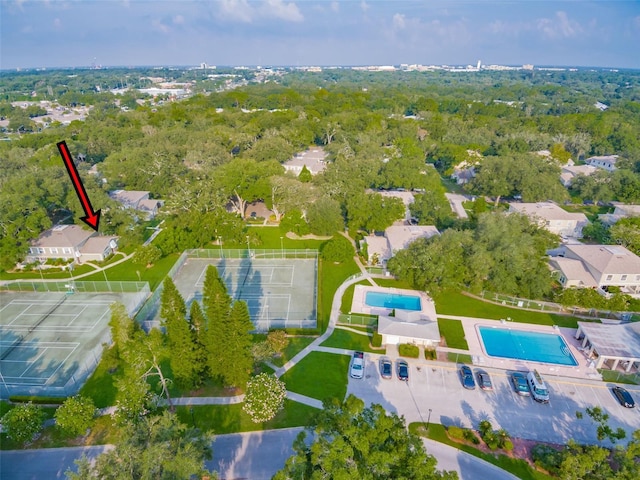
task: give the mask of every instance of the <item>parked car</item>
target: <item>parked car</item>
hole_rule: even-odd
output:
[[[515,391],[518,395],[525,396],[530,396],[530,392],[528,384],[526,379],[526,375],[522,372],[514,372],[511,376],[511,380],[514,387]]]
[[[352,358],[350,373],[350,376],[355,379],[362,379],[364,374],[364,352],[355,351]]]
[[[385,358],[381,358],[380,363],[380,373],[381,377],[385,379],[389,379],[392,378],[392,363],[389,359]]]
[[[621,386],[616,386],[612,388],[613,394],[621,405],[627,408],[635,408],[635,403],[629,392]]]
[[[478,371],[477,374],[477,381],[480,388],[480,389],[485,390],[493,390],[493,387],[492,382],[490,376],[487,372],[482,371]]]
[[[403,360],[398,360],[396,364],[397,368],[397,375],[400,381],[408,381],[409,377],[409,367],[407,362]]]
[[[526,376],[530,391],[535,401],[542,403],[549,403],[550,396],[549,395],[549,391],[544,381],[541,376],[537,370],[529,371]]]
[[[460,374],[462,382],[464,388],[472,390],[475,389],[475,383],[472,371],[470,367],[463,365],[460,369]]]

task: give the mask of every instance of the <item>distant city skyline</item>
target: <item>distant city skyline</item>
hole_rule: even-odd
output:
[[[2,69],[56,67],[182,65],[302,65],[388,65],[411,64],[436,65],[475,65],[479,59],[484,64],[519,65],[526,64],[621,68],[640,68],[640,2],[636,0],[586,1],[491,1],[469,0],[398,1],[230,0],[209,1],[105,0],[101,1],[43,0],[0,0],[0,65]]]

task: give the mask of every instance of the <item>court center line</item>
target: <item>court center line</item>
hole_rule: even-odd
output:
[[[71,349],[71,351],[60,364],[55,370],[49,377],[45,384],[49,383],[51,379],[55,376],[57,372],[61,367],[65,365],[69,357],[74,353],[77,348],[78,347]]]

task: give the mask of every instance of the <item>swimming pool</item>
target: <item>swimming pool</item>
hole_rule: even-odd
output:
[[[577,366],[578,363],[573,356],[564,340],[560,335],[490,327],[478,327],[479,332],[487,355],[492,356],[570,366]]]
[[[392,309],[398,309],[414,311],[418,311],[422,310],[420,297],[416,296],[397,294],[393,294],[374,291],[367,291],[365,298],[365,304],[371,307],[382,307]]]

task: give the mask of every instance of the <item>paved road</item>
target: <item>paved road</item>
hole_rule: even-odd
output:
[[[565,443],[572,438],[580,442],[597,443],[596,426],[587,418],[577,420],[575,411],[598,405],[611,416],[609,422],[613,428],[622,427],[627,433],[627,439],[631,439],[631,433],[640,428],[640,409],[627,409],[620,406],[611,393],[608,383],[577,379],[545,377],[552,398],[548,405],[538,404],[529,397],[520,397],[514,393],[507,372],[490,369],[495,391],[485,392],[478,389],[471,391],[462,388],[457,370],[454,365],[448,366],[410,360],[410,379],[408,383],[400,382],[395,376],[390,380],[381,379],[377,366],[379,355],[365,353],[365,378],[361,380],[349,380],[347,393],[352,393],[370,403],[379,403],[387,410],[404,416],[407,422],[425,422],[430,418],[431,422],[477,428],[478,423],[484,419],[489,419],[495,428],[505,428],[512,436],[535,440]],[[640,399],[640,388],[628,386],[628,390],[636,397]]]
[[[89,458],[94,458],[105,451],[110,446],[96,446],[92,447],[63,448],[32,450],[6,451],[0,452],[0,479],[22,480],[65,479],[65,472],[69,469],[75,470],[74,460],[81,457],[84,452]]]
[[[206,464],[208,468],[217,471],[221,480],[238,480],[242,479],[261,480],[268,480],[280,469],[284,466],[285,462],[293,453],[292,444],[302,427],[261,432],[251,432],[216,436],[213,446],[214,458]],[[0,452],[0,478],[18,480],[64,479],[67,469],[76,470],[74,460],[85,454],[93,459],[111,446],[92,447],[7,451]]]
[[[517,477],[481,459],[444,444],[428,439],[422,439],[428,453],[436,457],[438,461],[437,467],[439,470],[456,471],[459,476],[459,480],[517,480]]]

